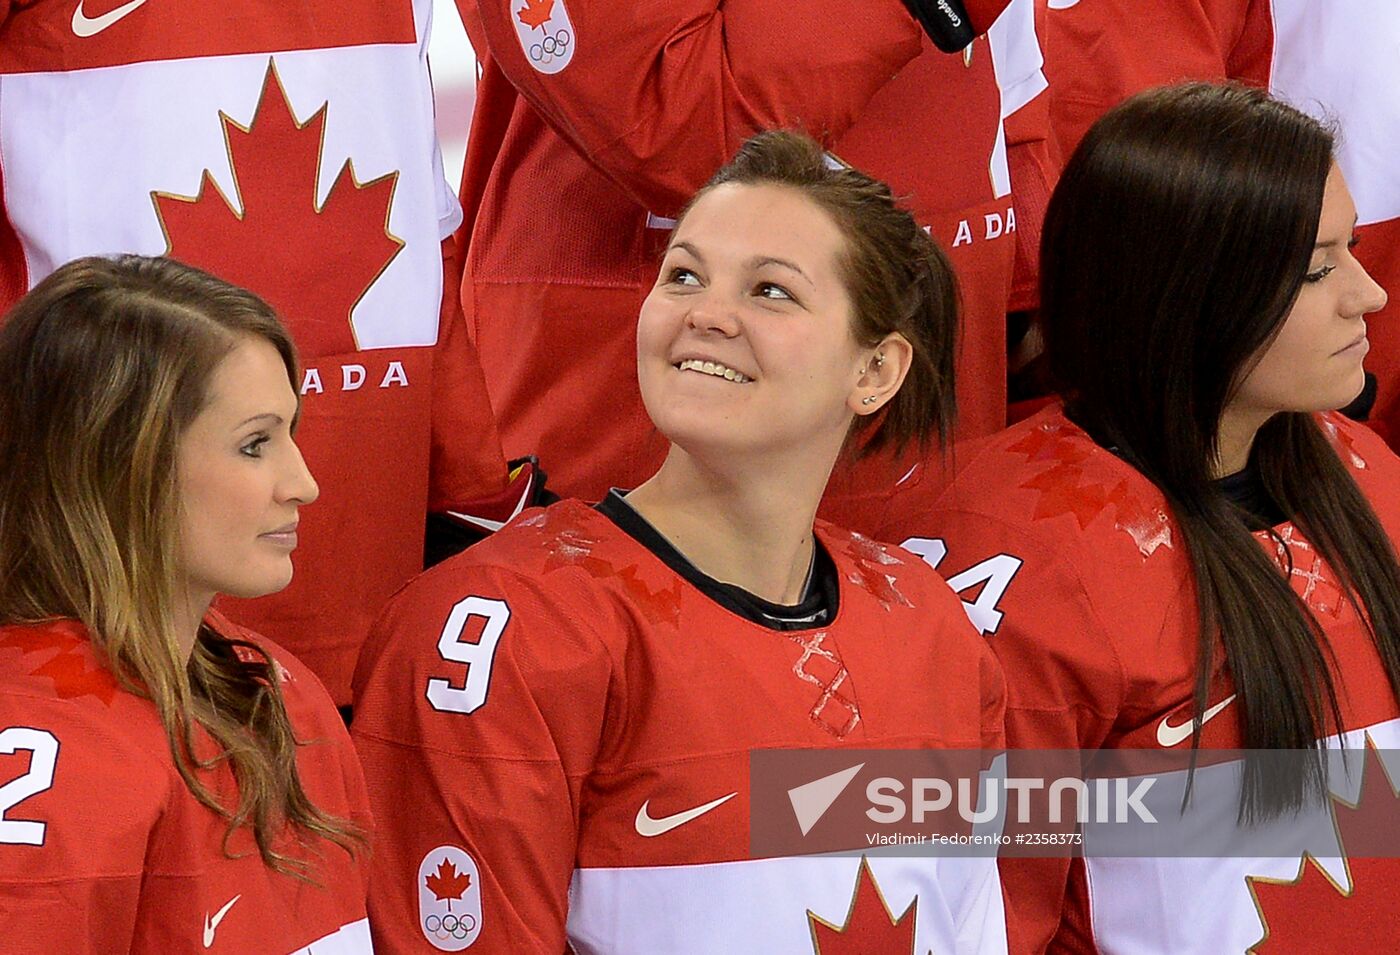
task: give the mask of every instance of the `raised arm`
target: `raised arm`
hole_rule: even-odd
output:
[[[471,36],[550,125],[640,204],[658,215],[670,216],[750,134],[762,128],[798,126],[829,143],[854,123],[866,101],[928,43],[900,0],[878,0],[863,4],[825,0],[748,0],[726,3],[715,0],[675,0],[622,3],[608,0],[458,0]]]

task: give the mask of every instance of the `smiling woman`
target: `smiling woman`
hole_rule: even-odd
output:
[[[290,582],[298,507],[315,499],[316,488],[291,437],[297,413],[296,364],[290,340],[269,307],[255,296],[172,260],[83,258],[58,269],[17,304],[0,327],[0,552],[0,754],[20,754],[17,762],[0,762],[0,933],[6,953],[164,952],[197,950],[292,952],[324,939],[346,952],[369,951],[358,848],[368,817],[358,766],[337,712],[313,675],[278,647],[235,626],[209,608],[216,593],[262,596]]]
[[[749,141],[682,213],[638,323],[638,375],[647,410],[672,447],[658,473],[629,494],[616,490],[594,508],[574,501],[523,514],[507,529],[411,583],[386,609],[360,661],[355,728],[383,838],[375,854],[371,909],[383,948],[557,953],[566,947],[610,953],[804,951],[825,931],[843,932],[870,880],[894,913],[916,913],[892,926],[889,947],[863,938],[864,950],[1005,952],[1001,896],[993,860],[821,857],[753,858],[749,838],[758,783],[749,777],[750,754],[762,748],[1000,748],[1002,679],[955,597],[919,560],[814,519],[828,477],[840,454],[943,436],[951,416],[951,347],[956,320],[954,280],[944,257],[883,184],[833,161],[807,138],[774,131]],[[439,890],[457,872],[471,877],[449,896]],[[870,848],[863,835],[849,833],[847,848]]]

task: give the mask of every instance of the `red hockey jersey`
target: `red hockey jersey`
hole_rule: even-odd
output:
[[[224,849],[227,822],[195,799],[175,768],[163,727],[151,702],[120,689],[78,623],[0,627],[0,948],[8,955],[166,955],[177,952],[357,955],[372,952],[365,914],[365,875],[359,861],[329,841],[306,847],[285,833],[278,851],[311,862],[315,885],[266,868],[248,830],[240,828]],[[338,712],[313,674],[280,648],[213,616],[218,631],[260,643],[281,666],[286,709],[298,741],[297,766],[305,793],[319,808],[368,828],[370,821],[361,771]],[[226,763],[197,773],[224,805],[234,805],[238,790]],[[198,732],[195,739],[203,759],[213,755],[212,739]]]
[[[1369,319],[1372,348],[1365,366],[1378,377],[1379,393],[1368,422],[1395,448],[1400,440],[1400,324],[1393,320],[1400,312],[1400,167],[1392,160],[1400,135],[1400,59],[1393,54],[1400,37],[1400,6],[1357,0],[1177,0],[1144,4],[1135,0],[1050,0],[1047,20],[1045,62],[1054,137],[1065,159],[1098,116],[1127,96],[1151,86],[1191,79],[1234,79],[1269,88],[1279,98],[1339,128],[1338,159],[1358,208],[1359,259],[1392,297],[1389,306]]]
[[[1038,749],[1189,749],[1199,630],[1189,561],[1162,494],[1131,466],[1096,444],[1055,406],[983,443],[961,450],[956,480],[941,493],[911,485],[892,498],[883,523],[887,532],[943,571],[1002,663],[1008,682],[1007,735],[1011,747]],[[1003,863],[1011,917],[1036,950],[1087,952],[1233,953],[1390,951],[1400,948],[1393,898],[1400,885],[1400,859],[1348,858],[1343,807],[1359,803],[1362,780],[1373,794],[1384,776],[1400,781],[1400,763],[1383,751],[1362,777],[1332,774],[1333,803],[1245,833],[1234,828],[1240,794],[1235,765],[1198,769],[1191,814],[1177,817],[1184,778],[1175,778],[1152,836],[1170,845],[1216,831],[1236,842],[1228,858],[1106,858],[1093,855],[1116,836],[1089,824],[1084,830],[1086,861],[1048,859]],[[1327,568],[1298,528],[1288,522],[1258,535],[1322,625],[1336,657],[1336,679],[1345,725],[1329,746],[1393,748],[1400,744],[1400,710],[1369,636]],[[1400,460],[1370,431],[1334,413],[1319,418],[1393,540],[1400,540]],[[1243,735],[1228,676],[1219,674],[1200,744],[1207,749],[1240,748]]]
[[[952,592],[918,561],[819,522],[816,533],[840,574],[839,610],[828,626],[776,631],[726,610],[600,513],[576,501],[528,512],[503,532],[422,576],[397,596],[378,623],[357,671],[355,732],[382,837],[372,862],[371,909],[379,952],[560,952],[568,941],[580,953],[760,952],[813,954],[818,921],[843,934],[851,951],[889,951],[853,926],[883,925],[908,951],[1005,952],[1002,906],[993,859],[867,856],[868,870],[885,908],[874,923],[851,918],[860,882],[863,861],[851,855],[750,858],[750,752],[770,748],[1001,748],[1002,690],[992,656],[968,628]]]
[[[237,618],[291,646],[345,704],[358,645],[375,613],[396,588],[422,567],[425,514],[502,492],[507,475],[478,366],[454,298],[460,271],[443,242],[462,220],[438,159],[426,57],[430,1],[194,4],[109,0],[0,2],[0,311],[62,263],[82,255],[121,252],[170,255],[252,289],[271,302],[291,330],[305,366],[299,443],[321,488],[320,502],[305,513],[295,582],[281,594],[225,607]]]
[[[961,279],[966,322],[959,359],[960,407],[965,435],[988,434],[1005,423],[1006,319],[1021,210],[1013,197],[1004,121],[1044,90],[1031,0],[976,0],[968,5],[982,30],[996,23],[961,55],[938,54],[898,0],[874,3],[698,0],[641,5],[599,0],[459,0],[482,67],[462,189],[468,257],[463,297],[509,454],[539,450],[554,483],[566,494],[597,500],[611,485],[634,486],[653,472],[666,452],[641,403],[635,372],[635,324],[641,301],[652,284],[672,220],[689,197],[755,132],[768,127],[804,127],[841,159],[889,182],[951,257]],[[1042,184],[1050,178],[1030,151],[1023,169]]]

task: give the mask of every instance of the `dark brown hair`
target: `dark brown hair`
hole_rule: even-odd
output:
[[[766,131],[750,138],[691,200],[686,211],[710,189],[725,184],[770,184],[796,189],[831,216],[847,241],[841,265],[845,285],[853,305],[853,335],[863,346],[875,346],[889,333],[900,332],[913,346],[913,361],[901,388],[880,414],[856,417],[851,434],[860,457],[891,445],[898,454],[912,441],[924,446],[933,433],[942,445],[950,436],[955,417],[954,364],[959,307],[956,279],[947,257],[907,210],[900,207],[886,184],[839,162],[808,137],[795,131]]]
[[[1220,647],[1241,704],[1246,748],[1313,750],[1318,757],[1301,762],[1247,758],[1241,817],[1266,819],[1325,793],[1325,768],[1317,741],[1342,727],[1327,638],[1317,620],[1249,530],[1244,516],[1212,480],[1222,413],[1254,361],[1280,330],[1308,272],[1333,155],[1333,136],[1321,123],[1253,88],[1201,83],[1146,91],[1110,111],[1090,130],[1070,160],[1049,205],[1042,240],[1042,310],[1049,367],[1071,417],[1150,479],[1167,496],[1194,572],[1200,632],[1195,701],[1197,719],[1205,710]],[[1391,541],[1312,414],[1278,413],[1258,431],[1250,458],[1270,495],[1330,566],[1369,629],[1394,689],[1400,686],[1400,572]]]
[[[152,701],[163,723],[177,769],[196,799],[229,820],[228,834],[249,825],[266,865],[301,874],[307,867],[277,851],[277,837],[286,821],[351,849],[359,837],[350,823],[323,814],[307,798],[296,771],[294,739],[274,662],[256,644],[223,636],[204,624],[187,662],[175,632],[174,609],[180,572],[178,443],[205,403],[210,379],[226,356],[249,337],[266,341],[280,353],[292,388],[298,390],[294,346],[268,305],[253,294],[174,260],[126,256],[75,260],[55,271],[15,305],[0,327],[0,480],[0,624],[70,618],[84,623],[96,648],[125,688]],[[195,772],[227,759],[238,783],[238,805],[221,806]],[[221,753],[207,761],[195,756],[195,725],[212,735]]]

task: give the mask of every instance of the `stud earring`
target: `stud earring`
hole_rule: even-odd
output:
[[[876,396],[867,396],[862,399],[862,405],[869,405],[874,403],[878,400]]]

